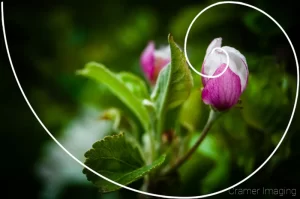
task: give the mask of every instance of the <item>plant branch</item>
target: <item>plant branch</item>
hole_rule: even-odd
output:
[[[182,157],[169,169],[163,172],[163,175],[168,175],[173,173],[174,172],[184,164],[197,149],[203,141],[206,136],[207,135],[215,120],[218,118],[219,114],[219,113],[213,110],[211,110],[206,124],[200,136],[192,148]]]
[[[151,159],[150,163],[152,163],[156,158],[156,149],[155,144],[156,144],[154,131],[153,128],[150,132],[150,136],[151,150]]]
[[[149,137],[150,147],[150,148],[146,150],[149,150],[150,156],[148,160],[148,163],[151,164],[156,158],[156,145],[155,147],[156,142],[155,133],[156,123],[155,119],[151,119],[150,121],[150,125],[149,125],[147,133]],[[152,101],[148,100],[149,99],[144,99],[142,102],[142,103],[146,108],[148,111],[149,117],[151,118],[155,118],[155,106]]]

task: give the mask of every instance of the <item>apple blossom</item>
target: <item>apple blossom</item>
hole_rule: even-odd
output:
[[[226,51],[229,56],[229,66],[225,72],[220,77],[212,78],[208,78],[202,77],[202,82],[204,87],[202,91],[202,98],[204,103],[210,105],[219,111],[223,111],[228,109],[235,105],[238,102],[241,95],[247,86],[249,73],[247,64],[246,59],[239,51],[232,47],[227,46],[223,46],[222,49]],[[202,73],[206,75],[217,75],[223,72],[224,69],[226,68],[227,60],[226,54],[222,51],[217,49],[214,52],[213,49],[217,47],[221,48],[222,38],[215,38],[210,44],[207,49],[206,53],[202,67]]]
[[[142,65],[142,69],[146,77],[152,85],[156,82],[158,75],[162,68],[163,68],[170,62],[171,58],[170,48],[169,46],[165,46],[158,49],[155,49],[155,43],[152,41],[150,41],[147,46],[144,50],[141,55],[140,62],[141,67]]]

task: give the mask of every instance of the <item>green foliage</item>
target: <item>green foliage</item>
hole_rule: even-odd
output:
[[[127,72],[121,72],[117,74],[118,77],[133,94],[137,97],[143,100],[144,99],[148,99],[149,97],[149,93],[147,87],[145,83],[142,79],[137,76]]]
[[[140,88],[138,85],[132,88],[132,81],[140,81],[132,75],[128,75],[128,73],[123,73],[119,76],[115,74],[110,71],[104,66],[95,62],[89,62],[83,69],[78,71],[78,74],[88,77],[96,81],[105,85],[117,96],[134,112],[139,119],[145,129],[149,129],[149,121],[150,119],[146,109],[142,104],[142,100],[139,97],[144,95],[143,83]]]
[[[182,51],[170,34],[168,38],[171,51],[171,63],[160,71],[156,84],[150,96],[148,86],[140,77],[127,72],[113,73],[102,65],[94,62],[89,63],[79,73],[104,85],[124,103],[138,118],[142,124],[145,131],[141,133],[129,115],[124,114],[122,109],[111,108],[106,111],[103,117],[112,120],[115,132],[121,131],[126,133],[106,137],[102,140],[95,143],[92,149],[86,153],[86,164],[99,173],[123,185],[128,185],[148,175],[147,183],[156,183],[155,179],[160,179],[160,172],[170,168],[177,159],[182,156],[192,147],[199,136],[199,132],[205,124],[208,113],[208,109],[201,99],[201,82],[197,84],[197,88],[193,89],[194,81]],[[238,109],[231,110],[211,128],[213,135],[209,135],[188,162],[179,169],[179,178],[181,178],[182,188],[178,192],[184,194],[187,187],[194,187],[197,191],[193,194],[203,194],[223,188],[228,182],[231,161],[236,162],[236,166],[242,169],[246,175],[252,172],[257,161],[257,152],[266,155],[270,149],[280,138],[280,129],[271,124],[275,117],[277,123],[284,124],[286,120],[279,115],[274,116],[275,113],[289,107],[290,98],[293,97],[293,86],[295,81],[287,75],[281,75],[282,68],[269,57],[265,57],[260,60],[255,59],[255,56],[249,56],[249,62],[253,71],[249,77],[248,87],[242,97],[242,111]],[[95,184],[103,193],[117,190],[121,188],[100,178],[84,168],[87,178]],[[284,152],[280,153],[272,163],[274,167],[280,158],[287,156],[290,147],[286,146]],[[275,136],[271,134],[270,139],[263,141],[264,133],[270,133],[274,130],[279,131]],[[262,70],[261,65],[265,66],[274,64],[275,67]],[[270,71],[274,72],[272,76],[264,75]],[[160,154],[168,154],[168,158]],[[255,147],[258,143],[262,147]]]
[[[246,122],[255,128],[267,132],[271,132],[279,128],[282,124],[286,124],[289,117],[290,113],[284,110],[291,110],[291,108],[285,88],[283,86],[289,78],[283,74],[276,72],[276,68],[274,68],[271,76],[269,76],[267,71],[256,75],[249,75],[249,82],[252,82],[248,86],[245,94],[242,99],[243,99],[243,115]],[[280,112],[284,113],[286,117],[281,117],[284,115],[278,115],[279,111]],[[271,85],[270,82],[274,82]],[[261,111],[256,111],[259,109]]]
[[[173,109],[164,108],[166,113],[157,118],[151,117],[159,113],[155,112],[156,102],[151,101],[148,85],[139,78],[143,76],[139,61],[139,56],[149,40],[154,40],[157,45],[167,43],[165,35],[171,31],[178,45],[182,47],[187,28],[195,16],[205,7],[218,1],[185,2],[185,4],[168,3],[168,9],[173,12],[164,12],[166,8],[165,4],[155,2],[139,5],[138,1],[120,5],[117,1],[111,0],[100,3],[96,1],[85,6],[74,0],[71,7],[58,1],[50,6],[44,6],[43,11],[37,12],[33,9],[21,18],[18,13],[22,6],[15,5],[7,15],[12,30],[23,31],[18,37],[9,41],[13,51],[20,52],[25,56],[15,57],[25,70],[17,71],[29,100],[48,129],[61,134],[65,140],[77,137],[77,132],[66,134],[64,129],[68,128],[73,117],[84,107],[88,106],[99,112],[99,123],[104,123],[103,119],[109,119],[113,125],[113,131],[101,130],[100,135],[123,132],[127,139],[131,138],[138,140],[147,159],[152,155],[147,145],[153,143],[145,126],[155,126],[157,120],[165,127],[162,131],[163,136],[152,129],[157,138],[154,143],[154,150],[158,157],[168,149],[171,160],[166,159],[164,164],[169,165],[186,151],[198,136],[206,121],[209,108],[203,104],[201,97],[201,77],[192,72],[195,88],[184,102]],[[286,38],[277,26],[266,16],[250,8],[244,6],[227,4],[213,7],[203,13],[195,22],[190,32],[187,47],[189,58],[194,67],[200,72],[207,46],[216,37],[222,37],[225,45],[236,47],[245,55],[250,71],[248,86],[242,96],[242,109],[230,110],[220,121],[215,123],[202,145],[180,170],[183,181],[166,195],[175,195],[174,190],[179,187],[181,196],[200,195],[222,189],[242,179],[259,166],[270,154],[281,139],[288,122],[294,104],[296,89],[296,74],[293,54]],[[295,171],[300,167],[297,163],[299,132],[299,115],[296,108],[296,113],[285,139],[269,162],[264,167],[264,172],[255,175],[254,179],[263,182],[265,186],[274,187],[300,177]],[[21,124],[16,126],[13,122],[3,122],[3,132],[11,132],[19,138],[15,143],[25,149],[22,153],[30,154],[23,160],[35,159],[36,150],[47,138],[37,125],[32,132],[36,139],[30,139],[22,133],[30,123],[30,118],[26,117],[26,108],[18,106],[19,102],[3,94],[2,99],[7,100],[4,112],[11,113],[11,107],[18,109]],[[273,6],[283,4],[278,0],[271,2],[264,0],[255,0],[255,4],[273,17],[288,32],[295,33],[299,22],[294,19],[298,12],[295,5]],[[73,71],[92,60],[106,65],[98,78],[98,69],[81,79],[73,75]],[[80,148],[90,140],[90,132],[82,131],[83,139],[72,142]],[[112,195],[105,195],[100,197],[135,198],[135,193],[127,197],[125,189]],[[19,154],[9,155],[5,159],[11,159],[17,165],[20,160],[16,158]],[[267,175],[275,173],[276,177],[271,186],[265,178],[270,179]],[[53,189],[52,185],[63,184],[65,180],[62,175],[62,179],[48,184]],[[161,136],[166,140],[165,148],[160,148]],[[10,84],[4,83],[4,91],[11,92]],[[10,82],[9,75],[3,75],[2,82]],[[69,168],[65,175],[73,175],[72,179],[77,178]],[[147,109],[142,106],[142,99],[147,99]],[[145,176],[151,181],[157,179],[155,175]],[[76,120],[77,126],[87,119]],[[4,147],[10,148],[10,142],[4,142]],[[181,129],[176,128],[174,122],[179,122]],[[27,78],[33,73],[38,78]],[[79,151],[75,156],[82,156],[83,151]],[[289,164],[283,162],[292,157]],[[55,169],[60,165],[53,161]],[[96,198],[87,194],[84,198]],[[117,74],[110,71],[125,71]],[[160,96],[167,90],[161,89]],[[53,173],[53,179],[60,175]],[[68,196],[60,196],[64,198],[73,198]],[[135,12],[127,12],[133,8]],[[3,114],[6,119],[10,115]],[[135,185],[140,185],[141,179]],[[171,104],[166,100],[165,105]]]
[[[252,31],[256,34],[261,35],[268,35],[272,36],[272,35],[280,33],[281,31],[277,26],[275,23],[270,23],[271,19],[270,19],[266,16],[260,12],[254,10],[249,12],[244,16],[243,21],[250,31]]]
[[[206,177],[207,173],[211,171],[215,166],[215,163],[211,158],[204,155],[196,151],[191,157],[189,161],[186,162],[179,170],[180,175],[181,183],[180,189],[181,193],[187,196],[194,195],[200,195],[201,189],[201,181]]]
[[[145,161],[139,146],[134,140],[129,138],[125,137],[123,133],[117,134],[119,135],[108,136],[92,145],[94,147],[85,153],[86,160],[85,164],[92,169],[102,175],[118,183],[123,185],[127,185],[141,178],[158,167],[164,162],[165,156],[162,156],[150,165],[146,165]],[[93,182],[99,189],[102,193],[114,191],[122,188],[105,180],[99,177],[88,170],[84,168],[83,173],[86,174],[88,180]]]
[[[162,122],[167,110],[173,109],[177,107],[183,103],[189,96],[193,85],[193,80],[189,69],[186,63],[185,57],[183,53],[176,43],[174,42],[173,38],[170,34],[168,38],[171,50],[171,63],[160,72],[156,85],[151,95],[151,99],[154,101],[157,113],[158,120]]]
[[[219,5],[208,10],[201,14],[195,22],[194,24],[191,32],[195,34],[202,34],[208,31],[206,30],[219,25],[223,24],[238,16],[236,10],[233,9],[236,7],[229,5]],[[175,35],[181,38],[184,38],[187,29],[189,25],[196,15],[208,5],[201,4],[203,5],[192,6],[188,7],[187,7],[180,12],[174,19],[174,21],[172,21],[170,29],[178,35]],[[230,14],[234,11],[235,11],[236,15],[234,15]]]
[[[147,176],[147,181],[144,182],[144,188],[159,179],[164,182],[164,176],[159,176],[167,170],[194,145],[207,119],[209,110],[201,99],[201,82],[197,81],[197,87],[193,90],[194,82],[193,77],[185,59],[184,54],[170,34],[168,38],[171,51],[171,63],[160,71],[157,81],[150,96],[148,85],[139,77],[127,72],[113,73],[102,65],[95,62],[90,62],[79,73],[104,85],[126,105],[137,117],[144,128],[142,133],[135,123],[137,122],[124,113],[122,108],[109,108],[103,116],[113,121],[114,132],[127,132],[118,135],[108,136],[94,144],[92,149],[85,154],[87,165],[104,176],[123,185],[128,185]],[[260,158],[268,155],[270,148],[275,146],[279,139],[282,125],[286,123],[288,116],[284,117],[275,113],[291,107],[290,102],[294,95],[294,79],[286,74],[282,75],[282,66],[276,63],[272,57],[265,56],[259,60],[253,55],[249,55],[248,63],[251,67],[248,86],[242,97],[242,109],[229,110],[210,130],[212,134],[208,135],[191,159],[178,170],[180,176],[172,176],[172,179],[180,181],[182,188],[177,190],[180,194],[187,194],[186,189],[193,188],[196,195],[207,193],[223,188],[227,185],[230,177],[230,168],[232,163],[246,174],[251,173]],[[84,169],[87,179],[95,184],[102,193],[118,190],[120,187],[108,182]],[[288,157],[290,149],[287,144],[271,163],[271,167],[277,164],[280,159]],[[274,65],[274,68],[262,69],[261,65],[266,66]],[[272,124],[274,119],[279,126]],[[173,190],[170,186],[165,190]],[[271,134],[276,130],[277,135]],[[272,76],[265,75],[272,72]],[[265,140],[265,136],[271,137]],[[260,153],[260,157],[256,156]]]
[[[108,88],[125,104],[133,111],[140,120],[146,131],[146,136],[144,136],[147,140],[143,141],[144,147],[139,147],[139,137],[138,133],[130,133],[130,126],[135,126],[127,122],[127,129],[125,123],[121,125],[122,118],[122,114],[119,110],[114,108],[108,109],[102,117],[114,121],[114,129],[125,128],[124,131],[129,133],[126,139],[123,133],[118,135],[108,136],[94,144],[92,149],[85,154],[86,160],[86,164],[96,171],[112,180],[125,185],[129,184],[141,178],[153,170],[164,162],[165,156],[160,156],[158,160],[153,160],[157,153],[154,148],[156,145],[154,138],[161,133],[157,132],[155,136],[152,131],[156,130],[153,121],[159,122],[157,126],[160,131],[167,111],[174,110],[187,100],[193,86],[193,80],[182,51],[174,41],[171,35],[169,35],[169,42],[171,50],[171,64],[163,69],[159,75],[158,81],[154,89],[150,98],[148,93],[148,89],[144,81],[131,73],[123,72],[116,74],[110,71],[102,65],[95,62],[88,63],[82,70],[78,71],[78,74],[88,77],[104,85]],[[98,178],[94,174],[85,169],[84,172],[87,176],[88,180],[92,181],[102,192],[109,192],[121,188]],[[148,100],[149,105],[153,104],[153,109],[146,108],[143,104],[143,100]],[[146,166],[145,159],[142,154],[146,154],[150,156],[150,164]],[[153,116],[152,111],[157,120],[150,120],[149,116]],[[174,119],[176,119],[176,114],[172,112]],[[144,149],[143,153],[138,149]]]
[[[217,189],[222,187],[227,182],[230,163],[230,154],[228,148],[224,144],[215,133],[219,131],[212,129],[212,131],[205,139],[191,159],[180,169],[180,173],[183,183],[188,184],[184,186],[196,186],[197,190],[193,195],[206,194]],[[188,143],[188,147],[191,148],[194,144],[198,138],[200,134],[199,132],[194,132],[190,139]]]
[[[204,109],[204,105],[202,102],[200,89],[196,89],[191,92],[191,93],[189,97],[184,103],[181,108],[179,117],[180,123],[180,124],[190,132],[195,132],[205,124],[207,115],[205,110]]]

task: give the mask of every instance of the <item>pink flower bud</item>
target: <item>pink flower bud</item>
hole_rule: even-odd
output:
[[[162,68],[164,67],[170,62],[171,58],[170,47],[166,46],[156,50],[155,45],[153,41],[150,41],[147,46],[142,53],[140,60],[140,64],[144,73],[146,77],[152,85],[156,82],[158,75]]]
[[[202,91],[202,98],[204,103],[212,106],[219,111],[223,111],[228,109],[235,105],[238,101],[241,95],[247,86],[249,73],[247,64],[246,59],[239,51],[233,48],[228,46],[222,47],[229,55],[229,66],[225,72],[220,77],[214,78],[202,78],[202,82],[204,87]],[[226,55],[223,51],[219,50],[211,51],[217,47],[221,47],[222,40],[222,38],[217,38],[212,41],[207,50],[202,67],[202,73],[206,75],[217,75],[223,72],[226,67],[227,59]]]

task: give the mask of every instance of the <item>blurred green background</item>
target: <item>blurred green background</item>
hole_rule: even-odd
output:
[[[62,144],[77,158],[84,160],[83,155],[95,142],[112,129],[112,122],[97,120],[103,110],[112,106],[123,107],[122,103],[102,86],[75,75],[75,71],[82,68],[88,61],[96,61],[102,63],[114,71],[130,71],[144,78],[139,63],[140,54],[150,40],[154,40],[158,46],[167,44],[167,33],[172,33],[176,42],[183,47],[184,38],[188,27],[193,18],[205,7],[217,1],[147,1],[143,2],[135,0],[125,1],[111,0],[93,1],[65,1],[57,1],[32,3],[5,1],[4,6],[6,33],[11,56],[20,82],[32,106],[45,125]],[[182,168],[184,186],[180,186],[180,194],[187,196],[202,194],[220,190],[240,181],[261,165],[274,149],[281,138],[287,126],[294,103],[296,91],[296,64],[290,45],[281,31],[272,21],[262,14],[252,9],[238,5],[220,5],[207,11],[198,18],[190,32],[187,49],[191,63],[200,70],[207,46],[215,37],[223,37],[223,45],[234,46],[246,56],[250,72],[248,87],[242,97],[243,103],[243,110],[234,109],[212,129],[210,134],[189,163]],[[137,198],[136,194],[125,190],[104,195],[100,195],[92,184],[88,182],[81,172],[82,168],[57,145],[51,139],[31,113],[18,88],[10,68],[3,41],[0,63],[1,67],[2,105],[1,127],[2,139],[2,174],[11,198],[25,197],[46,199],[87,198],[110,199]],[[239,187],[243,188],[296,188],[299,183],[299,128],[300,116],[296,113],[292,125],[282,145],[265,167],[249,180]],[[297,40],[297,30],[300,21],[293,19],[297,11],[297,6],[284,4],[280,1],[255,0],[249,2],[265,11],[279,22],[293,41]],[[200,77],[193,73],[197,89],[190,99],[195,101],[199,108],[192,113],[199,117],[199,121],[189,121],[189,107],[182,111],[182,122],[194,125],[195,130],[201,130],[207,117],[207,107],[203,105],[199,97]],[[271,195],[243,195],[244,198],[275,198]],[[222,198],[233,197],[226,192],[212,198]]]

